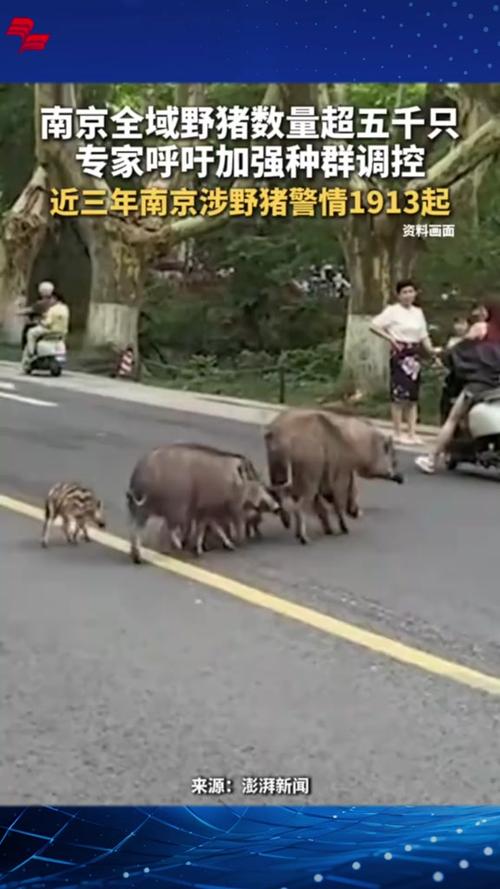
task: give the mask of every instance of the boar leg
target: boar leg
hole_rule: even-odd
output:
[[[283,526],[287,530],[289,530],[291,526],[291,521],[289,513],[285,510],[282,505],[279,509],[278,514]]]
[[[197,534],[198,528],[198,524],[195,519],[191,519],[191,520],[187,522],[187,527],[184,528],[184,534],[182,539],[183,547],[196,551]]]
[[[338,492],[333,488],[331,497],[333,508],[338,520],[339,528],[342,534],[349,534],[349,529],[345,521],[344,511],[342,507],[343,505],[340,501],[338,496]]]
[[[333,529],[330,520],[329,512],[326,504],[322,496],[318,494],[315,499],[314,503],[315,511],[321,523],[325,535],[333,535]]]
[[[347,507],[346,511],[348,516],[352,518],[359,518],[363,515],[359,505],[359,500],[358,485],[355,474],[352,473],[349,480],[347,499]]]
[[[42,547],[47,548],[49,544],[50,535],[51,523],[50,519],[46,519],[43,528],[42,532],[41,543]]]
[[[47,503],[45,510],[45,519],[42,532],[41,543],[42,547],[47,548],[49,543],[50,534],[53,523],[55,519],[54,509]]]
[[[285,497],[289,500],[290,492],[288,484],[286,485],[275,485],[270,488],[279,505],[276,513],[280,519],[283,526],[286,530],[289,530],[291,526],[291,517],[289,512],[285,507],[283,501]]]
[[[205,546],[205,541],[207,529],[207,523],[202,521],[197,523],[196,531],[196,535],[194,545],[195,552],[197,556],[201,556],[203,554]]]
[[[64,514],[62,518],[63,527],[63,531],[66,538],[67,542],[72,544],[76,543],[75,534],[72,532],[71,525],[69,518]]]
[[[170,537],[172,544],[176,550],[180,551],[183,550],[183,542],[181,533],[180,529],[176,528],[172,528],[170,531]]]
[[[262,533],[260,528],[262,521],[262,516],[258,513],[257,513],[247,518],[246,523],[246,538],[262,538]]]
[[[230,527],[230,532],[229,536],[230,542],[234,542],[238,545],[243,544],[247,536],[247,522],[242,514],[234,522],[230,522],[229,529]],[[223,539],[219,536],[225,546]]]
[[[296,538],[304,545],[308,544],[307,528],[305,516],[305,505],[304,498],[300,498],[295,504],[294,509],[295,533]]]
[[[176,527],[171,528],[166,519],[163,519],[158,540],[158,547],[161,552],[169,552],[173,548],[177,550],[182,550],[186,542],[188,542],[188,537],[182,535],[182,529]]]
[[[234,550],[235,546],[226,533],[221,525],[217,522],[214,521],[210,523],[211,528],[215,534],[221,541],[225,549],[230,550]]]
[[[133,562],[138,565],[143,562],[141,549],[142,541],[142,537],[144,530],[144,523],[139,524],[138,520],[132,520],[130,539],[130,556]]]
[[[220,524],[212,520],[207,522],[200,522],[198,525],[196,537],[195,550],[197,556],[201,556],[205,549],[205,544],[206,534],[209,529],[215,536],[220,539],[224,547],[229,550],[234,550],[235,546]]]
[[[90,537],[87,528],[85,519],[82,519],[78,522],[75,533],[76,537],[80,531],[82,537],[86,542],[90,542]]]

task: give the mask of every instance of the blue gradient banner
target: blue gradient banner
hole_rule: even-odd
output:
[[[0,810],[0,889],[29,886],[33,889],[88,886],[167,887],[197,887],[201,889],[303,889],[320,885],[368,889],[445,886],[476,889],[500,886],[500,809],[487,808],[369,807],[331,808],[257,807],[233,808],[225,805],[216,807],[44,808],[5,808]]]
[[[213,3],[198,0],[170,5],[159,0],[88,0],[84,3],[64,3],[60,0],[13,0],[2,7],[0,82],[70,81],[75,82],[238,82],[356,81],[375,82],[404,81],[496,81],[500,76],[500,4],[483,0],[379,0],[254,0],[225,0]],[[44,49],[20,49],[22,37],[6,34],[13,17],[29,17],[33,22],[32,35],[50,35]]]

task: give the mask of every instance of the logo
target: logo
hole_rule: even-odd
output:
[[[40,51],[44,50],[49,39],[50,34],[36,34],[32,33],[35,25],[33,20],[29,18],[15,17],[11,21],[6,33],[7,35],[20,37],[21,42],[19,52],[30,51]]]

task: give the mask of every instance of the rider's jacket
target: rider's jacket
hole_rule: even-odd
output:
[[[481,390],[500,387],[500,343],[496,343],[464,339],[452,348],[445,357],[445,363],[450,372],[449,385],[461,389],[466,387],[472,391],[480,392]]]

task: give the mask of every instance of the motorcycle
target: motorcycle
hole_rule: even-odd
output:
[[[500,387],[486,391],[475,399],[464,420],[458,427],[446,453],[446,464],[448,470],[453,471],[461,464],[475,465],[487,469],[500,469]]]
[[[475,380],[475,387],[480,379],[482,382],[468,409],[466,414],[458,425],[444,455],[447,469],[454,472],[461,463],[488,469],[500,469],[500,408],[499,361],[498,351],[489,352],[483,355],[475,354],[476,345],[463,342],[444,352],[441,368],[446,370],[443,382],[440,407],[441,425],[445,422],[453,405],[463,389],[464,379]],[[491,381],[488,388],[487,380]]]
[[[54,377],[60,376],[66,363],[67,353],[65,341],[63,337],[59,334],[53,334],[48,332],[37,341],[35,354],[27,360],[23,368],[25,374],[29,375],[34,371],[48,371]]]

